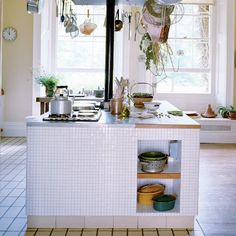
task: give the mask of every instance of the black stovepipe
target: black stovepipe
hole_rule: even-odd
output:
[[[115,0],[106,0],[106,43],[105,62],[105,88],[104,101],[107,102],[112,98],[113,88],[113,71],[114,43],[114,16],[115,4]]]

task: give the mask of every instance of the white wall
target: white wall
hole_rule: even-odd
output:
[[[2,55],[2,85],[5,92],[4,111],[4,130],[3,135],[12,135],[12,129],[17,129],[19,136],[23,128],[25,121],[25,117],[31,115],[32,91],[32,63],[33,31],[33,19],[32,15],[28,14],[26,10],[26,0],[3,0],[3,27],[10,26],[14,27],[17,31],[17,39],[13,42],[3,40]]]
[[[3,125],[3,107],[4,97],[2,93],[2,37],[0,37],[0,137],[1,137]],[[0,0],[0,32],[2,32],[2,0]]]
[[[235,23],[234,30],[235,36],[235,40],[234,55],[234,79],[235,83],[234,90],[234,106],[236,106],[236,25]],[[233,22],[236,22],[236,3],[235,6],[235,21]]]

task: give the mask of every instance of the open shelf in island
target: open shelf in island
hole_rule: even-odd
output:
[[[148,206],[142,205],[138,203],[137,204],[137,213],[141,213],[154,214],[166,214],[164,215],[174,213],[180,213],[180,199],[177,197],[175,204],[175,207],[173,209],[166,211],[156,211],[153,207],[152,205]]]
[[[145,179],[149,178],[154,179],[180,179],[181,177],[181,163],[173,160],[170,158],[163,171],[158,173],[143,172],[141,169],[140,163],[138,163],[138,169],[137,178],[140,179]]]

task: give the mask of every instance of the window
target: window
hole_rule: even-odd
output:
[[[212,82],[211,78],[212,72],[211,61],[212,47],[211,49],[212,31],[212,5],[199,5],[183,4],[183,18],[177,23],[170,26],[168,43],[173,51],[173,66],[172,65],[169,59],[165,69],[167,78],[162,80],[161,76],[154,79],[157,83],[157,93],[181,93],[192,94],[196,93],[203,94],[210,94],[212,91]],[[177,72],[173,71],[173,67],[177,69],[178,68]]]
[[[76,14],[77,22],[78,26],[84,22],[87,18],[87,12],[89,9],[89,16],[92,22],[96,23],[97,27],[91,35],[83,35],[80,31],[78,37],[72,38],[70,34],[65,32],[65,27],[60,21],[60,17],[58,17],[57,26],[57,35],[55,66],[55,71],[61,78],[63,83],[67,85],[69,89],[73,91],[73,93],[78,93],[84,91],[84,90],[91,91],[98,88],[104,88],[105,74],[105,30],[104,23],[106,10],[104,6],[78,6],[73,6],[73,9]]]

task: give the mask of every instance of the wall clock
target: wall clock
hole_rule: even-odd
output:
[[[5,27],[3,30],[2,34],[3,38],[4,39],[8,41],[13,41],[15,40],[17,36],[17,32],[16,29],[15,29],[12,27]]]

